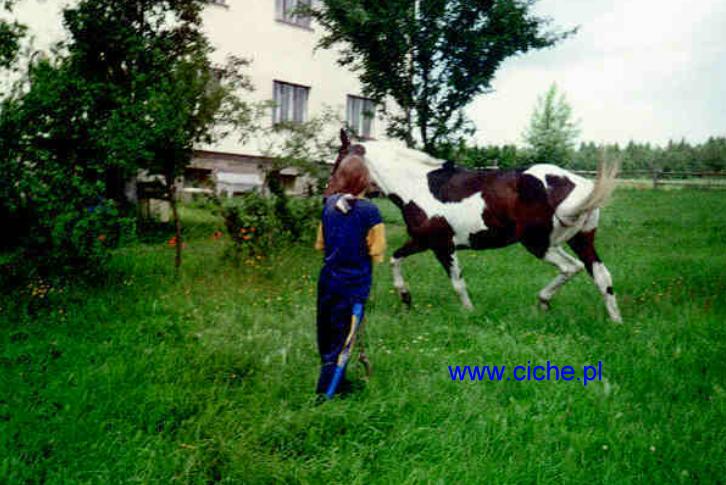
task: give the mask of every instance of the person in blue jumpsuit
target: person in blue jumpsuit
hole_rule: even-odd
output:
[[[326,392],[334,374],[337,360],[350,330],[353,306],[357,303],[365,304],[371,290],[373,262],[382,262],[385,250],[385,230],[379,210],[371,201],[363,198],[370,183],[370,176],[360,156],[353,154],[342,161],[332,177],[328,187],[316,244],[316,248],[324,251],[324,263],[319,276],[317,306],[317,339],[321,362],[321,368],[316,391],[320,395]],[[345,392],[351,385],[344,378],[337,392]]]

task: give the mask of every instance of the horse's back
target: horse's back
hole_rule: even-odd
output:
[[[571,171],[553,164],[534,164],[523,172],[529,174],[541,179],[546,179],[546,175],[565,177],[572,181],[574,184],[579,185],[579,184],[592,186],[592,182],[585,178]]]
[[[524,174],[530,175],[540,180],[548,192],[557,191],[562,191],[565,186],[568,193],[563,193],[561,197],[556,198],[556,202],[553,208],[558,215],[566,216],[575,213],[578,209],[589,196],[592,191],[594,186],[593,182],[579,175],[561,167],[551,164],[536,164],[524,171]]]

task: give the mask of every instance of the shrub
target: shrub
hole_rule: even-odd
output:
[[[317,229],[320,219],[322,208],[321,196],[313,196],[311,197],[297,197],[288,199],[288,205],[292,218],[292,222],[295,226],[294,230],[290,233],[298,235],[293,239],[296,241],[311,241],[315,238]]]
[[[118,210],[115,203],[109,200],[105,200],[95,205],[82,208],[75,211],[65,211],[53,220],[49,227],[51,236],[50,258],[57,267],[65,265],[75,268],[98,268],[110,257],[110,249],[117,246],[124,239],[131,237],[135,227],[133,218],[123,216]]]
[[[314,238],[320,211],[320,201],[317,197],[307,198],[291,198],[272,195],[264,196],[255,191],[240,197],[229,199],[222,204],[225,225],[234,245],[233,254],[234,258],[264,256],[277,247],[291,242],[308,241]]]
[[[133,236],[135,227],[134,220],[121,214],[113,201],[107,200],[100,201],[92,205],[64,205],[64,201],[48,198],[43,205],[23,214],[32,221],[17,238],[6,263],[7,272],[3,271],[1,285],[22,284],[26,279],[41,276],[61,277],[89,275],[102,271],[112,249]]]
[[[275,233],[279,232],[278,222],[275,216],[272,200],[256,192],[251,192],[241,197],[229,199],[223,203],[223,210],[226,228],[234,244],[235,257],[244,256],[256,256],[266,254],[274,244]]]

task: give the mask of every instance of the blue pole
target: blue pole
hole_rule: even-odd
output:
[[[356,303],[353,307],[350,332],[338,357],[336,369],[326,393],[327,399],[332,399],[342,378],[355,338],[355,336],[362,320],[363,308],[363,303]]]

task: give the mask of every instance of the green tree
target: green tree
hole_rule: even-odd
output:
[[[322,191],[329,176],[329,167],[326,162],[339,146],[338,133],[325,129],[330,126],[340,126],[342,122],[334,110],[326,106],[322,113],[304,122],[291,122],[277,123],[271,127],[258,129],[258,140],[263,146],[262,152],[272,160],[265,175],[266,185],[274,199],[275,216],[290,235],[292,240],[299,240],[302,236],[307,221],[298,219],[294,211],[294,204],[288,196],[281,179],[281,170],[292,168],[297,170],[298,174],[311,176],[318,184],[309,192]],[[264,117],[269,120],[269,111]]]
[[[25,27],[14,21],[13,22],[0,18],[0,69],[6,69],[12,66],[15,60],[20,47],[20,42],[25,32]],[[11,12],[13,6],[15,2],[14,0],[0,0],[0,11]]]
[[[581,170],[596,170],[600,154],[599,150],[594,142],[582,142],[577,150],[573,154],[571,168]]]
[[[417,136],[426,151],[434,153],[440,144],[451,141],[472,129],[462,111],[474,97],[490,90],[495,72],[505,59],[531,50],[552,46],[573,32],[556,32],[546,30],[549,20],[534,15],[531,11],[534,0],[388,0],[384,2],[368,0],[323,0],[313,14],[327,30],[320,43],[322,47],[342,46],[340,64],[351,68],[358,73],[366,94],[384,106],[387,98],[392,98],[398,106],[385,111],[389,122],[389,135],[405,140],[409,146],[415,146]]]
[[[572,110],[565,98],[564,94],[558,92],[556,85],[552,84],[544,96],[540,96],[531,118],[529,126],[525,131],[523,135],[527,144],[532,151],[532,160],[536,163],[552,163],[564,166],[570,166],[572,159],[574,146],[579,133],[579,129],[576,122],[572,120]]]
[[[454,161],[458,164],[469,167],[476,168],[491,168],[496,167],[502,169],[509,169],[524,166],[530,164],[528,152],[519,149],[514,145],[506,145],[470,146],[463,142],[456,145],[449,147],[443,158]],[[441,148],[437,151],[442,152]]]
[[[96,227],[124,214],[124,184],[140,170],[163,175],[177,225],[177,267],[181,262],[181,230],[175,204],[174,182],[191,159],[194,143],[213,141],[216,126],[227,132],[251,121],[251,108],[236,95],[250,86],[243,72],[246,62],[235,58],[220,70],[215,70],[209,60],[210,46],[201,29],[201,12],[206,2],[201,0],[82,0],[64,11],[64,24],[69,33],[68,40],[57,46],[62,55],[31,64],[24,92],[5,101],[0,112],[0,170],[11,183],[1,184],[3,202],[14,211],[25,213],[35,222],[28,234],[33,246],[43,254],[50,252],[60,257],[72,253],[82,257],[91,247],[97,247],[97,232],[109,228]],[[65,237],[77,233],[77,239]]]
[[[706,171],[722,171],[726,170],[726,138],[722,137],[710,137],[699,149],[699,159],[701,160],[702,164],[701,168]]]

